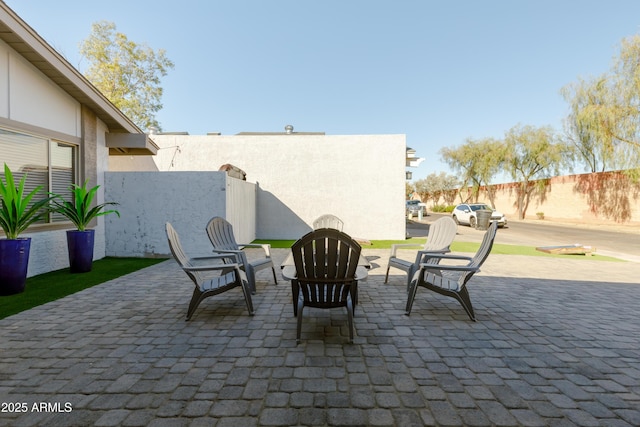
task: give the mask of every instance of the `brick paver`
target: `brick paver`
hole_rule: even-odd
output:
[[[153,426],[428,425],[527,426],[640,425],[640,333],[638,264],[577,259],[492,255],[468,286],[479,322],[471,322],[457,302],[420,288],[410,317],[404,316],[405,297],[404,276],[393,270],[389,286],[383,284],[388,251],[364,249],[375,266],[360,288],[355,320],[355,344],[349,345],[345,312],[305,309],[301,344],[296,345],[289,283],[272,284],[268,271],[259,272],[254,317],[248,316],[240,290],[204,300],[189,323],[184,321],[192,284],[172,260],[160,264],[0,321],[0,426],[83,426],[148,425]],[[283,259],[287,250],[273,250],[277,263]]]

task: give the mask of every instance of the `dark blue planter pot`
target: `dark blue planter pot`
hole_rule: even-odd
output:
[[[22,238],[18,239],[0,239],[0,296],[11,295],[23,292],[25,288],[31,239],[29,238]]]
[[[86,230],[82,231],[74,230],[68,230],[67,235],[68,250],[70,269],[71,273],[81,273],[91,271],[93,256],[95,230]]]

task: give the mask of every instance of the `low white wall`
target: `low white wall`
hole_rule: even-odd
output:
[[[153,140],[160,148],[157,155],[151,158],[157,169],[163,171],[214,171],[224,164],[233,164],[246,172],[247,180],[258,183],[257,206],[257,237],[265,239],[296,239],[309,231],[315,218],[327,212],[336,215],[344,221],[344,230],[353,236],[370,239],[405,239],[405,176],[406,144],[405,135],[308,135],[295,133],[290,135],[154,135]],[[148,157],[114,157],[110,159],[110,170],[153,170]]]
[[[165,223],[170,222],[178,233],[185,251],[191,256],[205,256],[211,254],[211,244],[206,234],[205,227],[210,218],[214,216],[227,216],[227,180],[230,180],[224,172],[106,172],[105,177],[105,200],[119,202],[117,208],[121,216],[110,215],[106,217],[106,254],[110,256],[127,257],[149,257],[170,255],[165,229]],[[246,238],[254,241],[255,235],[244,236],[240,230],[251,229],[230,221],[238,232],[237,239]],[[253,201],[249,200],[244,203],[246,209],[255,212],[255,195]],[[255,191],[248,193],[254,195]]]
[[[31,243],[27,277],[45,273],[50,271],[62,269],[69,266],[67,247],[66,234],[65,230],[57,230],[55,231],[39,232],[22,234],[21,237],[31,237]]]
[[[63,230],[47,231],[27,233],[22,234],[21,237],[31,237],[31,243],[28,270],[28,277],[70,267],[69,266],[68,251],[67,247],[66,230],[72,230],[76,228],[70,224],[68,228]],[[104,246],[105,236],[103,223],[99,222],[95,228],[94,260],[100,259],[105,256]]]

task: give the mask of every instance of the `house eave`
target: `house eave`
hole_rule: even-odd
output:
[[[139,133],[138,134],[122,133],[107,133],[105,142],[109,150],[110,155],[156,155],[159,147],[150,139],[148,135]]]

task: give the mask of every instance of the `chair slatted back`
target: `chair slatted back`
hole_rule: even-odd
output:
[[[430,225],[427,240],[423,249],[426,250],[437,251],[448,250],[456,235],[457,231],[457,225],[451,217],[446,216],[437,220],[432,224]]]
[[[474,256],[470,264],[471,266],[475,266],[480,267],[484,262],[487,258],[492,248],[496,234],[498,225],[496,221],[490,223],[490,225],[483,238],[483,240],[477,252]]]
[[[313,226],[314,230],[322,228],[330,228],[342,231],[344,224],[342,220],[334,215],[330,214],[324,214],[319,217],[313,222]]]
[[[233,231],[233,226],[222,217],[213,217],[207,225],[206,230],[214,249],[219,250],[238,250],[240,249],[236,241]]]
[[[181,268],[187,267],[191,267],[190,258],[186,255],[179,238],[178,234],[171,224],[168,221],[165,226],[169,247],[174,258]],[[185,270],[188,276],[198,285],[202,282],[202,277],[198,272],[188,271]]]
[[[481,244],[478,250],[468,265],[474,267],[481,267],[490,253],[494,242],[498,226],[496,221],[490,223],[489,227],[485,233]],[[458,281],[463,286],[476,272],[464,272]]]
[[[297,274],[297,278],[306,306],[325,308],[345,306],[352,285],[355,281],[356,270],[361,251],[361,246],[345,233],[332,228],[324,228],[308,233],[291,247]]]

